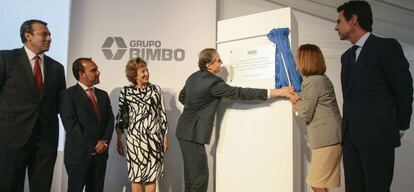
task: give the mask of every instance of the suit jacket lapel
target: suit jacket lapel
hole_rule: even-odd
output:
[[[44,54],[43,70],[44,87],[43,86],[42,97],[46,92],[47,94],[47,90],[50,88],[51,78],[54,75],[50,74],[52,73],[51,68],[51,61],[49,57],[45,55]]]
[[[27,80],[28,84],[27,83],[28,88],[33,94],[34,95],[38,96],[35,86],[34,75],[32,70],[31,65],[26,52],[25,52],[24,48],[21,48],[19,52],[18,60],[17,63],[21,63],[22,65],[23,73],[25,73],[21,76]]]
[[[342,66],[341,71],[341,78],[343,94],[345,96],[349,93],[350,83],[348,79],[346,78],[348,74],[346,74],[351,72],[349,71],[347,71],[349,56],[349,55],[351,48],[349,48],[344,54],[341,58],[341,62]]]
[[[355,63],[355,66],[353,67],[352,76],[354,78],[351,78],[349,87],[352,88],[356,83],[360,84],[365,82],[360,79],[365,75],[360,73],[364,72],[363,68],[367,63],[371,53],[372,49],[372,43],[374,38],[373,35],[370,35],[363,46],[359,55]]]
[[[99,114],[97,115],[101,116],[97,119],[100,120],[102,117],[102,112],[101,108],[103,107],[103,103],[104,101],[103,96],[100,91],[97,90],[97,88],[95,88],[94,91],[96,97],[98,108],[98,112]]]
[[[95,111],[93,107],[93,105],[89,99],[89,98],[85,90],[78,84],[77,85],[77,90],[79,97],[79,99],[81,99],[83,104],[85,104],[82,106],[86,106],[87,111],[88,109],[88,114],[91,114],[95,119],[97,123],[98,121],[98,119],[96,115],[95,116]]]

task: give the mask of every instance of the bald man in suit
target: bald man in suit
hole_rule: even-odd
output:
[[[100,73],[96,64],[89,58],[79,58],[74,63],[72,67],[73,74],[78,81],[76,85],[70,87],[61,93],[60,111],[63,124],[66,132],[66,136],[64,154],[64,161],[68,177],[68,192],[82,192],[85,187],[85,192],[102,192],[104,188],[104,183],[108,153],[108,146],[112,137],[114,126],[114,119],[108,93],[93,86],[99,83],[99,77]]]

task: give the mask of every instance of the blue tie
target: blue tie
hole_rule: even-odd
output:
[[[354,64],[356,61],[356,50],[360,47],[358,45],[354,45],[351,47],[350,56],[353,60],[352,60]]]
[[[360,47],[357,45],[353,45],[349,53],[349,55],[347,59],[346,66],[346,80],[347,84],[349,84],[351,79],[351,74],[353,73],[353,69],[356,63],[356,50]]]

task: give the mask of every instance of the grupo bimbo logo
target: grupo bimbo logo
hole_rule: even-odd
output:
[[[127,45],[122,37],[107,37],[102,46],[102,50],[104,55],[107,60],[119,60],[123,58],[127,51],[130,59],[135,57],[139,57],[145,60],[150,61],[183,61],[185,58],[185,50],[180,48],[176,48],[174,49],[162,47],[162,44],[160,40],[130,40],[128,46]]]
[[[102,50],[104,55],[107,60],[120,60],[124,55],[127,50],[127,46],[126,46],[125,42],[122,37],[108,37],[104,42],[104,43],[102,46]],[[116,47],[115,52],[112,51],[112,47],[114,43],[115,41]]]

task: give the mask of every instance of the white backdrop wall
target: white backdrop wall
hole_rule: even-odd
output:
[[[233,191],[242,192],[261,191],[259,192],[292,191],[299,185],[294,179],[296,165],[294,151],[298,148],[294,145],[293,132],[294,127],[291,104],[287,99],[279,98],[264,102],[253,102],[225,100],[219,109],[217,114],[216,130],[219,136],[217,140],[215,168],[216,166],[215,185],[216,192]],[[291,28],[289,38],[296,39],[296,27],[290,8],[284,8],[220,21],[218,22],[217,39],[217,47],[223,61],[226,65],[220,74],[226,79],[228,83],[234,86],[262,88],[274,88],[275,69],[274,65],[276,46],[265,36],[274,28]],[[249,185],[237,185],[240,183],[249,183]]]
[[[317,44],[321,48],[326,60],[327,68],[327,74],[332,81],[334,85],[337,98],[341,111],[343,102],[342,95],[342,90],[340,80],[340,69],[341,71],[340,57],[343,52],[352,45],[348,42],[339,40],[337,33],[334,29],[336,23],[311,15],[298,11],[294,9],[293,13],[298,23],[298,37],[299,45],[307,43]],[[402,141],[402,146],[396,149],[396,158],[394,178],[391,191],[406,192],[411,192],[414,187],[413,178],[414,180],[414,168],[411,163],[414,156],[414,123],[412,118],[411,123],[411,127],[406,133]],[[285,7],[277,4],[278,0],[218,0],[218,20],[222,20],[252,14]],[[302,183],[300,191],[311,191],[304,182],[305,178],[310,154],[307,146],[302,146],[301,162],[302,161],[301,175]],[[410,64],[410,69],[412,76],[414,73],[414,45],[407,43],[402,39],[398,39],[402,45],[405,54]],[[343,181],[342,179],[342,187],[329,191],[336,192],[344,192]],[[336,16],[336,9],[332,8],[332,13],[328,13]],[[319,4],[317,2],[306,1],[309,3]],[[303,130],[296,130],[303,135]],[[379,10],[373,9],[374,14]],[[280,5],[286,2],[281,0]],[[335,6],[339,6],[339,0]],[[374,33],[377,31],[374,27]],[[393,14],[391,11],[389,14]]]
[[[150,82],[158,84],[163,90],[169,127],[169,150],[166,156],[166,174],[159,184],[159,191],[165,192],[170,191],[174,192],[183,191],[183,181],[182,158],[175,132],[176,124],[182,110],[182,105],[177,101],[177,97],[187,77],[197,69],[198,54],[203,48],[215,47],[216,15],[216,2],[209,0],[196,1],[188,0],[160,1],[134,0],[91,0],[87,1],[81,0],[72,0],[70,30],[68,62],[68,69],[70,69],[74,60],[79,57],[91,57],[97,64],[101,73],[100,79],[101,83],[96,86],[105,90],[110,94],[114,115],[118,110],[118,98],[120,89],[124,86],[129,84],[125,76],[125,66],[128,60],[132,57],[140,56],[147,60],[150,74]],[[116,138],[115,133],[109,150],[110,154],[107,169],[105,187],[105,191],[112,192],[122,191],[124,186],[129,186],[127,175],[126,161],[116,151]],[[67,71],[68,86],[74,85],[76,82],[70,70]]]

